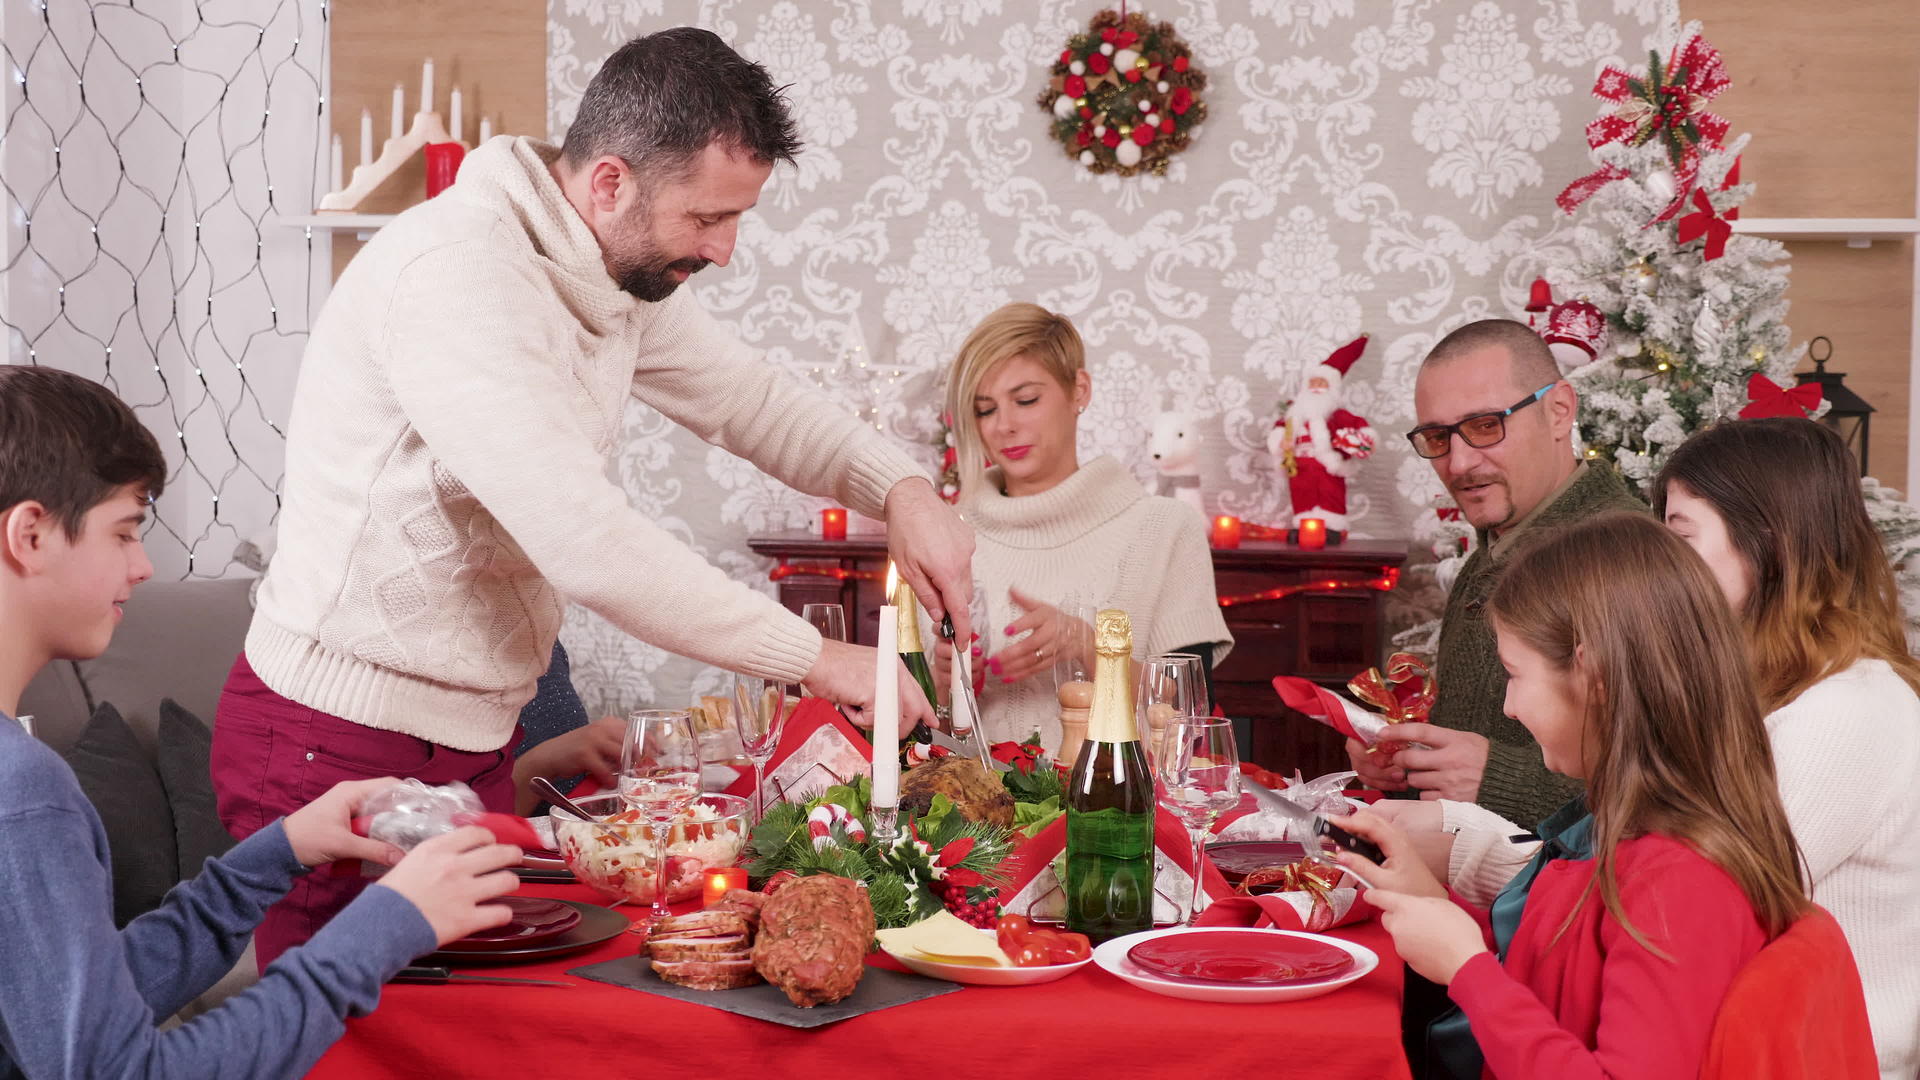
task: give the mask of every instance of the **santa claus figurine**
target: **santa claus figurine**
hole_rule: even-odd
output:
[[[1374,431],[1365,419],[1342,408],[1341,385],[1347,371],[1363,352],[1369,339],[1364,334],[1303,373],[1303,389],[1287,407],[1268,438],[1268,446],[1287,477],[1295,529],[1304,519],[1322,519],[1332,542],[1347,533],[1347,482],[1358,470],[1358,463],[1371,456],[1377,443]]]

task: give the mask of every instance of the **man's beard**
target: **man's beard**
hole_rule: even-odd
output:
[[[699,272],[709,265],[708,260],[698,257],[662,262],[658,252],[649,247],[640,256],[629,263],[624,261],[615,267],[615,279],[620,288],[642,301],[653,303],[664,301],[682,284],[674,275],[673,271],[683,271],[690,275]]]

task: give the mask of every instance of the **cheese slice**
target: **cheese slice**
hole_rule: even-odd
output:
[[[882,946],[890,953],[941,963],[988,967],[1012,967],[1013,963],[998,946],[994,935],[973,927],[946,910],[904,928],[878,930],[876,935]]]

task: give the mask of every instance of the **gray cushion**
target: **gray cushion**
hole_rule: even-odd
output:
[[[77,742],[64,756],[102,822],[107,835],[113,876],[115,923],[120,926],[159,905],[168,890],[179,880],[179,865],[173,818],[164,787],[148,753],[138,743],[132,731],[111,704],[101,703]]]
[[[206,860],[224,854],[236,842],[219,821],[210,774],[211,731],[196,717],[169,698],[161,701],[158,735],[157,770],[170,807],[178,855],[178,880],[188,880],[198,875]]]
[[[23,690],[19,707],[20,714],[34,716],[33,733],[58,753],[65,755],[78,740],[90,719],[91,707],[77,669],[71,661],[60,660],[47,664]]]
[[[161,698],[168,696],[189,712],[212,724],[226,676],[242,649],[252,613],[248,598],[250,578],[148,582],[134,590],[124,619],[107,651],[97,658],[76,663],[92,703],[112,702],[147,747],[155,746]]]

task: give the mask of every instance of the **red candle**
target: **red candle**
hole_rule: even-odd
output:
[[[848,512],[845,508],[834,507],[821,510],[821,534],[823,539],[832,540],[843,540],[847,537]]]
[[[425,149],[426,157],[426,185],[428,198],[433,198],[453,184],[464,156],[464,147],[456,142],[428,144]]]
[[[1213,520],[1210,535],[1210,541],[1213,547],[1224,549],[1236,549],[1242,544],[1242,522],[1236,517],[1228,515],[1218,515]]]
[[[740,867],[709,868],[705,874],[703,896],[704,906],[710,907],[720,902],[728,891],[735,888],[748,888],[747,870]]]
[[[1325,548],[1327,539],[1326,523],[1321,519],[1307,518],[1300,521],[1298,544],[1300,548],[1308,550],[1320,550]]]

